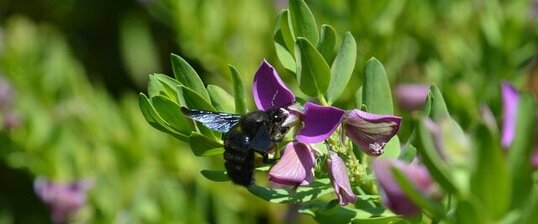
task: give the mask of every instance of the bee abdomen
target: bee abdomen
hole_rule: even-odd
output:
[[[246,154],[241,156],[244,158],[240,160],[226,160],[224,164],[228,175],[233,182],[238,185],[247,186],[251,185],[254,181],[253,175],[254,165],[254,152],[250,151],[246,152],[240,152]],[[229,155],[237,152],[231,152],[227,148],[224,154],[225,158],[230,156]],[[236,158],[240,158],[236,155],[230,157]]]
[[[238,185],[247,186],[251,185],[254,181],[253,174],[254,166],[254,151],[249,149],[249,141],[248,137],[243,134],[239,132],[233,131],[229,131],[224,137],[225,152],[224,153],[225,167],[227,171],[228,175],[233,182]]]

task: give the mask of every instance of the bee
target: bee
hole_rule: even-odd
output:
[[[247,187],[254,183],[255,153],[256,152],[262,155],[264,164],[269,162],[269,154],[278,142],[282,141],[289,128],[283,125],[288,115],[288,111],[282,108],[278,108],[265,111],[256,111],[241,115],[218,112],[204,111],[182,107],[181,110],[183,114],[211,129],[215,131],[224,133],[222,137],[225,150],[223,154],[225,162],[224,165],[227,171],[227,174],[233,183]]]

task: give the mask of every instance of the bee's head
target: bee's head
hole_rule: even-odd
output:
[[[282,108],[278,108],[280,109],[275,109],[271,114],[271,120],[273,123],[274,124],[278,126],[281,126],[284,121],[285,121],[289,114],[290,113],[286,110]]]

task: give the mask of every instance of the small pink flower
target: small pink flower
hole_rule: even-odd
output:
[[[38,197],[46,204],[50,211],[51,218],[54,223],[65,223],[69,217],[78,211],[86,202],[86,193],[93,184],[89,181],[79,181],[68,183],[59,183],[41,179],[37,179],[34,183],[34,190]]]
[[[331,181],[335,192],[339,200],[340,205],[346,205],[350,203],[354,203],[356,200],[356,196],[353,192],[351,188],[347,168],[343,160],[333,151],[329,151],[328,167],[329,175]]]
[[[345,134],[363,150],[366,154],[373,156],[377,156],[381,155],[387,142],[394,136],[395,136],[399,129],[401,121],[401,117],[389,115],[381,115],[369,113],[359,110],[353,109],[344,120],[344,126]]]

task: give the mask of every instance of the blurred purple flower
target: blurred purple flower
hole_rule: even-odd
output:
[[[392,174],[391,168],[393,167],[403,172],[408,179],[419,192],[428,197],[436,196],[435,195],[437,188],[435,185],[426,168],[420,165],[411,164],[407,164],[401,161],[392,159],[373,159],[373,171],[377,178],[380,188],[380,194],[385,205],[387,207],[396,214],[406,216],[413,216],[419,214],[421,210],[405,193],[398,184]]]
[[[399,84],[395,90],[398,103],[404,110],[411,111],[416,110],[422,108],[425,102],[430,86],[422,84]]]
[[[13,91],[12,87],[8,81],[4,78],[0,76],[0,110],[3,111],[9,110],[13,99]]]
[[[309,145],[299,142],[289,142],[286,146],[280,159],[271,169],[269,173],[269,181],[282,185],[291,186],[308,185],[312,181],[314,176],[315,156],[314,152]]]
[[[38,178],[34,183],[34,190],[38,197],[46,204],[50,211],[51,219],[54,223],[66,223],[69,217],[78,211],[86,202],[86,193],[92,185],[91,181],[86,180],[67,183],[52,182],[41,178]]]
[[[350,203],[354,203],[356,200],[356,196],[353,192],[351,188],[348,173],[347,168],[344,162],[335,152],[329,150],[328,169],[330,178],[335,192],[339,200],[340,205],[344,206]]]
[[[14,128],[18,126],[21,122],[20,118],[18,114],[12,111],[8,111],[3,114],[3,128],[9,130]]]
[[[297,140],[306,143],[315,143],[322,142],[330,136],[339,125],[346,111],[334,107],[328,106],[322,106],[309,102],[304,105],[304,110],[300,110],[291,106],[295,101],[295,97],[288,87],[283,83],[275,69],[264,59],[254,77],[253,90],[254,100],[259,110],[267,110],[275,108],[287,108],[293,116],[290,120],[295,121],[299,121],[298,117],[303,121],[304,125],[297,135]],[[287,121],[286,124],[291,123]]]
[[[512,85],[505,81],[503,81],[501,85],[502,98],[503,102],[503,116],[502,137],[501,142],[503,147],[506,149],[510,147],[515,136],[515,132],[517,117],[518,104],[519,98],[519,94],[516,89]]]
[[[378,156],[383,153],[383,149],[387,142],[398,132],[401,121],[401,117],[389,115],[381,115],[369,113],[360,110],[354,109],[347,116],[344,121],[345,134],[354,142],[367,154],[373,156]]]

